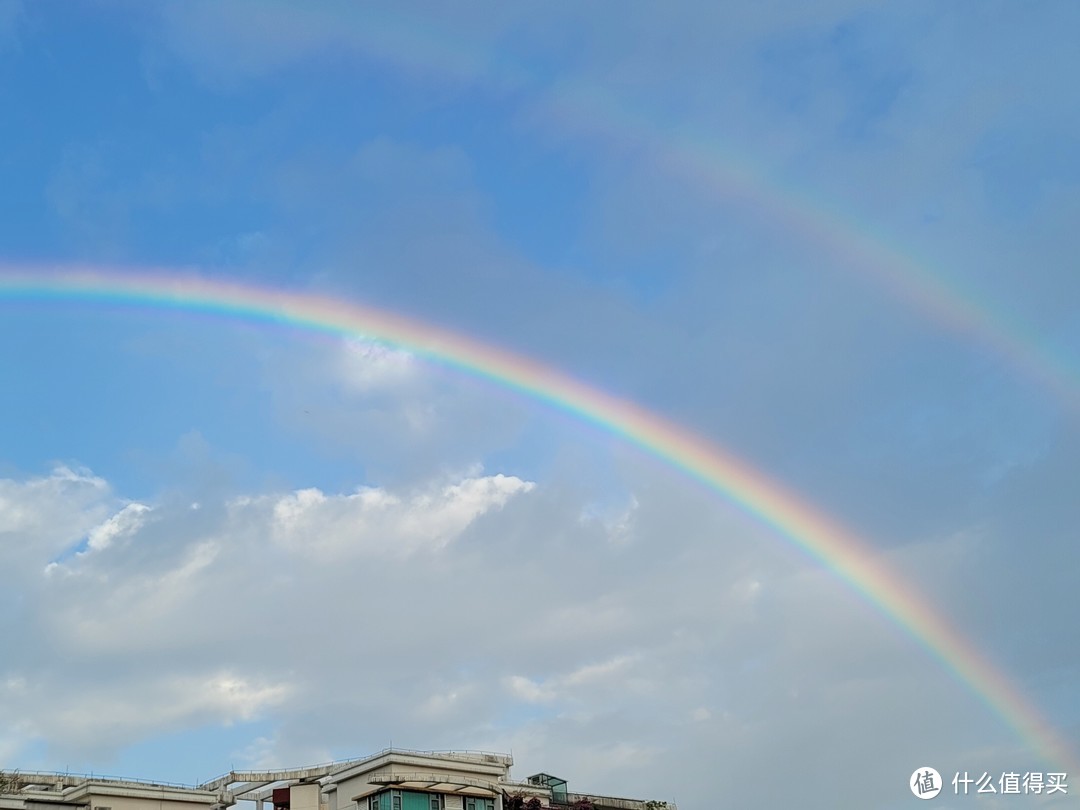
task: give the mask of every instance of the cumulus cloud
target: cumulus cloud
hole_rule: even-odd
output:
[[[0,555],[9,571],[19,571],[32,560],[44,558],[43,565],[76,544],[102,520],[111,505],[111,496],[106,482],[88,471],[75,469],[59,464],[49,475],[24,480],[0,479]]]
[[[275,542],[296,553],[328,559],[352,555],[387,555],[406,556],[421,552],[435,552],[449,544],[480,515],[504,505],[510,498],[530,491],[535,485],[516,477],[499,474],[492,476],[466,478],[460,481],[402,496],[380,488],[368,487],[348,495],[327,495],[317,489],[305,489],[284,496],[239,500],[233,506],[234,511],[245,511],[249,514],[234,514],[234,520],[243,523],[268,520],[270,535]]]
[[[513,748],[521,767],[579,776],[595,793],[655,793],[656,782],[644,770],[689,762],[732,783],[785,738],[793,741],[783,754],[792,778],[805,778],[825,760],[797,754],[827,719],[897,728],[892,763],[925,751],[907,702],[912,685],[920,682],[920,702],[954,733],[953,752],[992,732],[982,708],[963,699],[952,681],[902,635],[883,631],[883,619],[806,562],[761,554],[778,540],[710,500],[668,497],[664,477],[643,477],[633,489],[636,541],[613,546],[603,523],[580,520],[591,498],[585,493],[547,489],[515,476],[473,472],[392,489],[369,487],[345,494],[309,489],[245,496],[194,510],[180,496],[150,512],[125,505],[94,514],[81,530],[125,524],[127,535],[100,551],[63,560],[64,577],[45,577],[25,594],[27,623],[48,645],[7,665],[0,702],[10,722],[4,743],[16,757],[36,740],[88,764],[157,733],[260,722],[257,738],[236,752],[242,759],[271,765],[348,756],[383,747],[387,739],[422,747]],[[40,509],[55,518],[69,487],[86,487],[102,499],[110,488],[92,476],[59,473]],[[941,568],[937,548],[906,548],[894,563],[916,575],[921,563]],[[32,502],[46,478],[7,484]],[[71,689],[71,672],[96,672],[93,688]],[[836,753],[859,763],[863,746],[836,743]],[[49,530],[47,522],[20,521],[22,537]],[[961,544],[949,552],[959,560],[977,555],[979,547]],[[730,763],[719,765],[700,751],[720,752]],[[864,788],[886,775],[869,770]]]
[[[130,503],[103,523],[95,527],[89,532],[87,542],[87,551],[100,551],[106,549],[118,539],[132,535],[145,523],[150,507],[139,503]]]
[[[318,595],[321,567],[367,560],[385,568],[384,585],[408,580],[411,565],[425,579],[440,568],[432,555],[449,546],[482,516],[531,491],[535,485],[516,477],[471,475],[419,485],[402,494],[368,486],[353,494],[327,494],[315,489],[234,499],[209,523],[203,509],[157,507],[150,522],[151,506],[129,503],[102,521],[108,487],[97,477],[60,469],[51,478],[5,482],[9,536],[28,543],[39,563],[55,550],[34,541],[54,533],[63,516],[55,505],[72,501],[71,489],[89,489],[95,497],[80,529],[88,539],[86,551],[53,564],[46,576],[22,590],[28,625],[59,643],[58,657],[16,662],[6,676],[5,698],[11,729],[22,729],[24,743],[41,738],[70,751],[111,750],[148,734],[212,723],[248,722],[313,686],[310,667],[300,667],[300,685],[292,684],[293,669],[265,671],[252,644],[233,645],[237,633],[276,638],[275,622],[304,624],[314,618],[309,608],[329,605],[326,597],[296,601],[297,591]],[[473,690],[467,684],[439,685],[416,705],[417,717],[431,723],[458,712]],[[65,662],[79,661],[103,675],[94,688],[66,691],[63,699],[53,699],[64,680]],[[294,613],[279,614],[273,599],[281,561],[291,581],[284,592]],[[155,656],[172,656],[184,649],[185,663],[159,669]],[[344,583],[329,578],[331,598],[350,602]],[[243,568],[246,578],[236,581],[232,572]],[[70,546],[74,539],[69,532],[62,541]]]

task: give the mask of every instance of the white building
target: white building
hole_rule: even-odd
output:
[[[226,810],[241,802],[253,802],[256,810],[509,810],[516,805],[560,810],[588,800],[598,810],[675,810],[674,804],[569,792],[565,781],[544,773],[520,782],[510,778],[511,755],[482,752],[426,752],[388,748],[369,757],[294,769],[240,772],[235,770],[201,785],[189,786],[88,775],[16,772],[0,773],[0,810]]]

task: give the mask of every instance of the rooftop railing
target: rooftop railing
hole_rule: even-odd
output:
[[[568,793],[566,803],[569,807],[581,800],[587,799],[600,810],[652,810],[652,808],[660,808],[664,810],[677,810],[676,806],[670,802],[630,799],[592,794]]]
[[[373,773],[368,778],[368,784],[383,784],[413,782],[420,782],[438,785],[446,785],[479,788],[497,793],[500,787],[498,783],[469,777],[456,776],[443,773]]]
[[[142,779],[112,775],[98,774],[93,772],[85,773],[65,771],[31,771],[16,770],[12,771],[0,771],[0,783],[20,782],[20,790],[39,785],[54,786],[59,782],[66,787],[76,787],[87,782],[135,785],[145,787],[157,787],[175,789],[200,790],[199,786],[194,784]]]
[[[396,754],[419,756],[449,756],[474,762],[507,765],[513,765],[513,758],[510,754],[475,750],[421,750],[393,747],[389,747],[375,753],[359,758],[344,759],[293,768],[283,768],[252,770],[232,770],[200,784],[200,788],[213,790],[227,785],[234,781],[259,781],[258,774],[300,773],[306,771],[325,771],[325,776],[370,762],[387,755]],[[290,777],[283,777],[274,781],[282,781]],[[247,779],[253,775],[256,779]]]

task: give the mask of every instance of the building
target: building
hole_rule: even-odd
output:
[[[519,782],[510,777],[511,755],[482,752],[428,752],[388,748],[368,757],[300,768],[263,771],[233,771],[199,785],[182,785],[89,775],[20,772],[0,773],[0,810],[227,810],[242,802],[257,810],[513,810],[517,808],[593,808],[604,810],[677,810],[672,803],[570,793],[566,781],[542,772]]]

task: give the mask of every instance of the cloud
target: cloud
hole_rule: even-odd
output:
[[[415,358],[410,352],[359,339],[352,339],[345,342],[342,354],[342,375],[347,385],[362,393],[374,391],[388,387],[396,387],[412,380],[416,373]]]
[[[0,479],[0,558],[9,572],[23,575],[33,560],[43,558],[48,562],[75,544],[103,519],[112,499],[108,486],[105,481],[89,472],[59,465],[47,476],[22,480]]]
[[[635,542],[613,545],[604,524],[581,519],[589,493],[539,486],[510,475],[465,473],[393,489],[369,487],[341,494],[310,488],[207,502],[197,511],[179,493],[148,512],[114,505],[81,528],[85,532],[131,519],[124,541],[62,562],[66,577],[44,577],[24,590],[26,623],[39,640],[6,666],[2,702],[16,762],[35,740],[88,767],[157,734],[259,721],[260,731],[243,756],[265,764],[322,760],[376,750],[389,738],[407,746],[512,748],[521,767],[573,777],[572,787],[597,793],[657,795],[654,771],[691,764],[675,795],[704,795],[718,778],[729,796],[750,800],[752,789],[737,787],[740,777],[766,778],[761,762],[783,761],[792,779],[807,779],[838,756],[858,772],[872,756],[858,736],[886,726],[894,736],[874,748],[875,763],[853,785],[867,792],[891,777],[884,765],[936,754],[935,762],[974,760],[983,739],[1003,740],[1001,728],[921,651],[814,565],[773,553],[778,539],[711,500],[692,496],[658,472],[633,476]],[[908,546],[891,563],[941,589],[981,550],[969,541],[949,548]],[[105,481],[69,471],[6,485],[29,498],[52,479],[41,513],[58,518],[72,486],[108,499]],[[908,704],[914,689],[922,712],[938,717],[932,747]],[[72,689],[75,673],[93,673],[93,688]],[[50,532],[46,523],[20,522],[22,534]],[[847,730],[843,739],[820,732],[830,722]],[[38,572],[48,549],[37,547]]]
[[[103,523],[93,528],[88,534],[87,547],[88,552],[100,551],[106,549],[118,539],[132,535],[144,524],[151,507],[138,503],[132,503],[125,506],[118,512]]]
[[[438,470],[463,469],[480,456],[513,446],[528,421],[527,405],[435,362],[422,360],[409,351],[362,339],[288,343],[260,357],[259,375],[269,392],[271,411],[281,431],[308,444],[314,444],[324,456],[355,467],[359,459],[373,479],[401,481]]]
[[[628,673],[638,656],[634,655],[619,655],[606,661],[584,665],[570,672],[546,679],[540,684],[524,676],[517,675],[504,679],[504,683],[509,692],[517,698],[530,703],[544,703],[565,700],[583,688],[608,688],[626,681]]]
[[[795,14],[774,5],[733,14],[706,9],[673,16],[636,6],[622,15],[580,10],[569,21],[544,14],[535,34],[521,35],[522,18],[501,11],[486,22],[478,44],[468,37],[472,15],[432,18],[432,29],[485,54],[472,69],[480,82],[503,41],[562,47],[552,81],[537,81],[508,104],[524,120],[521,148],[544,147],[585,168],[587,187],[574,197],[573,273],[539,264],[516,233],[501,232],[516,196],[485,179],[492,166],[461,132],[448,130],[431,143],[368,130],[348,143],[310,151],[283,148],[300,112],[283,107],[245,126],[219,127],[207,145],[228,157],[222,171],[288,216],[288,235],[265,229],[284,254],[308,255],[332,287],[489,335],[646,400],[716,436],[731,437],[766,466],[790,464],[795,483],[827,502],[858,491],[855,521],[870,520],[887,535],[907,500],[936,499],[924,518],[946,526],[972,476],[1016,459],[1016,446],[991,445],[982,431],[986,409],[1027,395],[1022,385],[1002,389],[1007,372],[981,363],[983,349],[916,313],[873,280],[874,257],[838,254],[784,205],[835,212],[841,240],[882,231],[882,241],[912,247],[914,269],[938,256],[945,279],[972,280],[967,298],[1030,305],[1034,324],[1056,311],[1073,281],[1054,271],[1068,254],[1067,210],[1052,203],[1047,216],[1061,223],[1052,237],[979,224],[980,182],[972,161],[985,141],[1019,143],[1060,113],[1029,91],[1055,57],[1043,55],[992,93],[981,91],[970,60],[949,43],[986,40],[999,53],[1017,25],[1030,46],[1044,24],[1037,15],[981,16],[977,32],[964,32],[962,13],[913,9],[870,11],[857,3],[833,3]],[[221,33],[184,58],[210,62],[235,39],[272,60],[251,70],[280,72],[326,45],[361,55],[382,23],[323,7],[296,13],[297,34],[273,60],[288,12],[270,6],[266,31],[250,23],[253,15],[201,5],[161,21],[173,36],[190,37],[222,16]],[[308,420],[348,453],[398,435],[433,436],[455,419],[424,396],[400,408],[379,401],[373,381],[357,382],[368,402],[352,412],[379,424],[368,432],[336,410]],[[933,485],[908,458],[868,458],[865,450],[912,452],[894,418],[927,413],[925,442],[956,447],[957,463],[942,462]],[[1018,289],[989,289],[1015,274],[981,271],[1000,264],[1003,250],[1040,269]],[[844,458],[831,476],[819,474],[812,436]],[[947,213],[948,226],[928,228],[922,214],[930,207]],[[743,78],[702,85],[688,78],[717,73]],[[897,478],[884,488],[873,484],[879,466]],[[306,409],[283,395],[292,424]],[[740,176],[750,195],[723,181]],[[1052,55],[1066,44],[1054,37],[1045,50]],[[589,48],[570,48],[573,37],[586,38]],[[933,357],[914,367],[904,358]]]
[[[288,697],[289,687],[286,683],[258,683],[225,670],[196,675],[174,676],[163,674],[144,682],[125,679],[100,683],[82,690],[80,695],[57,696],[50,691],[44,698],[53,703],[49,710],[40,714],[29,724],[31,737],[47,740],[59,749],[79,754],[101,748],[106,751],[120,740],[138,739],[204,723],[227,725],[251,720],[267,709],[281,704]],[[35,689],[31,699],[40,701],[42,689]]]
[[[505,679],[504,684],[511,695],[517,699],[532,703],[547,702],[555,699],[556,695],[552,689],[547,688],[524,676],[514,675]]]
[[[471,478],[402,497],[378,488],[365,488],[351,495],[328,496],[316,489],[303,490],[277,498],[238,502],[235,509],[260,512],[269,518],[270,535],[275,542],[295,553],[325,559],[354,555],[389,554],[399,556],[436,552],[450,543],[478,517],[488,511],[504,506],[510,498],[530,491],[535,485],[515,477],[498,474],[494,476]],[[250,522],[249,516],[235,516],[239,522]]]
[[[233,648],[234,628],[263,626],[274,619],[258,606],[260,589],[273,583],[278,558],[272,547],[280,547],[306,590],[317,591],[318,571],[328,559],[340,566],[348,557],[390,554],[391,562],[406,554],[427,556],[452,542],[485,513],[529,492],[535,485],[510,476],[497,475],[430,484],[401,495],[368,487],[353,495],[327,495],[316,490],[235,500],[227,510],[212,509],[220,522],[207,526],[204,511],[158,506],[153,521],[145,520],[152,507],[130,503],[102,522],[96,509],[87,552],[68,557],[22,590],[28,626],[60,643],[60,659],[44,651],[13,663],[6,680],[7,714],[25,742],[39,738],[82,757],[89,751],[107,752],[148,735],[210,723],[246,722],[299,697],[297,689],[311,688],[309,667],[300,667],[301,683],[294,683],[290,669],[268,673],[250,643]],[[71,503],[71,487],[90,488],[99,498],[109,490],[101,479],[60,468],[52,478],[5,483],[12,506],[4,514],[20,519],[10,527],[12,535],[31,540],[54,533],[49,523],[63,516],[54,507],[57,502]],[[469,688],[453,685],[418,706],[419,717],[446,717]],[[92,688],[65,689],[67,661],[99,673]],[[238,588],[229,570],[246,559],[251,586]],[[187,662],[161,667],[158,662],[182,650]],[[277,617],[288,625],[311,618],[303,608],[295,616]],[[31,543],[39,562],[54,551]],[[41,515],[30,521],[28,507],[36,497]],[[241,656],[219,658],[230,647]],[[223,624],[211,617],[231,617]]]

